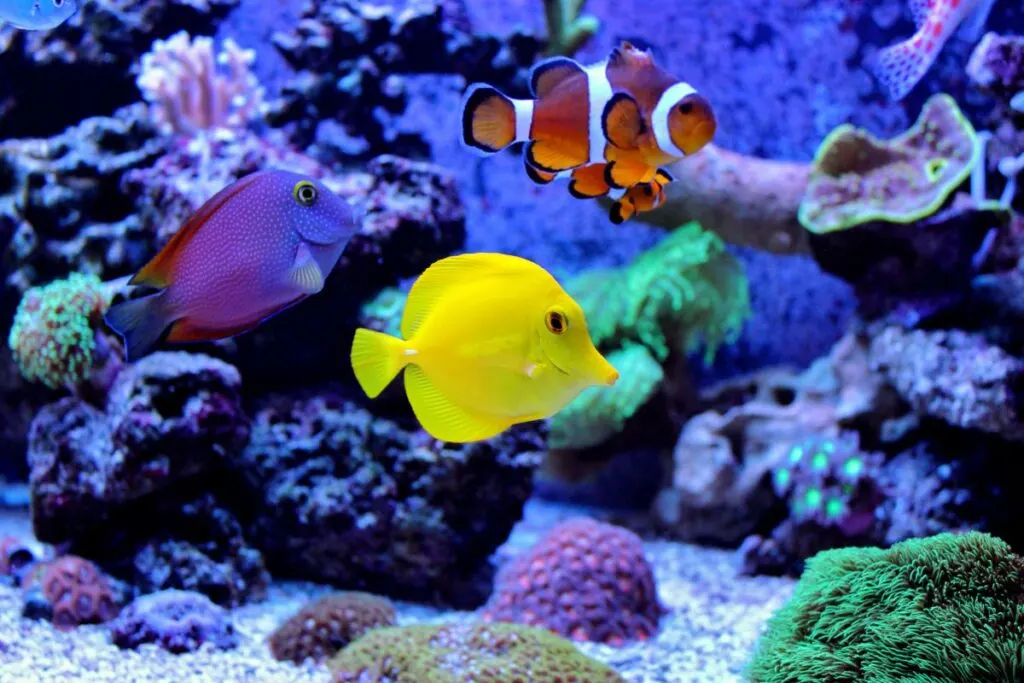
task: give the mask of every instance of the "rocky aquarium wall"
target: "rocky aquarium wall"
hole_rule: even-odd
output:
[[[1024,11],[1019,0],[682,0],[660,3],[589,0],[0,0],[0,683],[169,681],[374,683],[825,682],[1019,683],[1024,680],[1024,313]]]

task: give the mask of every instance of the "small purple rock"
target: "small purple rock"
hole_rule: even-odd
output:
[[[167,651],[177,654],[196,651],[203,643],[212,643],[216,649],[231,649],[237,646],[238,640],[227,610],[215,604],[206,596],[195,592],[175,590],[167,590],[139,597],[123,610],[111,627],[111,637],[114,644],[123,649],[135,649],[146,643],[155,643]]]

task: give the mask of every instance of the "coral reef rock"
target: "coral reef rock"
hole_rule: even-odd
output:
[[[527,71],[540,52],[541,41],[516,32],[503,40],[471,30],[465,8],[454,2],[420,1],[401,8],[369,5],[351,0],[310,0],[297,27],[292,33],[277,32],[272,39],[276,48],[299,73],[284,87],[282,100],[274,104],[270,116],[271,124],[284,127],[294,142],[325,161],[368,158],[387,152],[403,154],[425,153],[429,147],[419,134],[399,130],[395,120],[405,110],[408,97],[403,74],[461,74],[468,82],[485,81],[498,87],[525,86]]]
[[[12,136],[50,135],[87,117],[105,114],[139,99],[131,69],[154,40],[182,30],[197,34],[212,33],[227,14],[239,4],[239,0],[91,0],[79,3],[79,10],[67,21],[53,30],[25,31],[6,25],[0,28],[0,71],[6,75],[0,86],[0,129]],[[60,106],[52,106],[54,89],[60,92]]]
[[[176,590],[166,590],[137,598],[121,611],[117,619],[110,626],[112,643],[123,649],[137,649],[141,644],[154,643],[166,651],[177,654],[195,651],[205,643],[210,643],[215,649],[231,649],[237,646],[238,640],[227,609],[215,604],[205,595],[192,592]]]
[[[342,592],[321,598],[306,606],[276,629],[269,639],[270,650],[275,659],[291,661],[301,665],[307,658],[319,662],[331,657],[369,631],[376,628],[395,626],[397,622],[397,614],[394,605],[386,599],[368,593],[352,592]]]
[[[569,642],[543,629],[507,624],[468,623],[452,625],[418,625],[374,630],[345,649],[329,662],[336,683],[360,683],[364,681],[391,680],[454,683],[469,681],[476,683],[504,683],[510,681],[549,683],[559,680],[593,683],[625,683],[625,679],[608,666],[583,655]]]
[[[467,444],[445,444],[414,427],[412,419],[402,423],[378,418],[337,396],[326,393],[310,398],[279,397],[268,400],[254,417],[251,443],[234,463],[248,487],[240,503],[250,505],[250,537],[266,556],[268,565],[276,573],[402,598],[482,603],[490,586],[470,587],[478,580],[489,583],[489,556],[508,536],[532,490],[532,477],[543,450],[543,437],[534,425],[515,428],[492,440]]]
[[[1015,441],[1024,440],[1024,362],[978,336],[958,330],[944,331],[906,330],[890,325],[874,336],[869,347],[872,366],[887,379],[903,399],[921,414],[940,419],[954,426],[996,434]]]
[[[502,568],[496,582],[495,591],[483,613],[486,621],[512,622],[544,627],[560,635],[580,641],[594,641],[614,645],[622,645],[631,640],[646,640],[656,635],[659,620],[665,611],[658,599],[652,569],[645,557],[641,539],[629,530],[587,518],[579,518],[563,522],[553,528],[537,545]]]

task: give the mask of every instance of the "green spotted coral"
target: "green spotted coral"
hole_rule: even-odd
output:
[[[27,380],[40,382],[53,389],[72,387],[86,380],[92,371],[97,344],[95,333],[110,302],[103,284],[96,276],[74,273],[66,279],[27,290],[21,300],[7,341],[21,373]]]
[[[360,683],[364,681],[389,681],[393,683],[507,683],[624,683],[624,678],[609,667],[580,653],[569,641],[544,629],[510,624],[465,623],[446,625],[420,625],[374,629],[344,649],[329,662],[336,683]]]
[[[747,671],[751,683],[867,683],[897,681],[940,683],[1010,682],[1024,680],[1024,559],[1012,553],[1008,544],[988,534],[971,532],[962,534],[947,533],[901,542],[886,550],[874,548],[849,548],[824,551],[810,559],[789,603],[772,618]]]
[[[694,221],[672,231],[659,243],[639,256],[624,268],[593,271],[571,280],[565,287],[584,309],[593,342],[599,347],[615,349],[630,341],[642,344],[660,361],[666,360],[672,350],[687,354],[703,346],[705,363],[711,363],[720,344],[733,342],[750,312],[746,275],[742,264],[729,253],[721,239]]]
[[[549,420],[548,448],[573,450],[589,448],[598,445],[621,431],[627,419],[636,413],[653,395],[659,388],[664,378],[664,370],[646,347],[636,344],[628,344],[625,348],[616,350],[607,355],[607,360],[619,371],[620,379],[611,387],[592,387],[585,390],[568,405]]]
[[[981,145],[973,128],[950,95],[940,93],[932,96],[925,104],[915,124],[900,136],[884,141],[847,123],[839,126],[824,140],[815,157],[805,195],[798,211],[798,220],[810,233],[823,234],[843,230],[872,221],[908,223],[922,219],[936,212],[954,190],[968,178],[981,157]]]

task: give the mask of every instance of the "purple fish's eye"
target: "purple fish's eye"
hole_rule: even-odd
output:
[[[318,193],[316,186],[311,181],[301,181],[294,186],[293,195],[298,202],[304,206],[311,206],[317,201]]]
[[[556,310],[550,310],[546,313],[545,322],[548,329],[552,334],[560,335],[564,333],[568,326],[568,320],[564,314]]]

